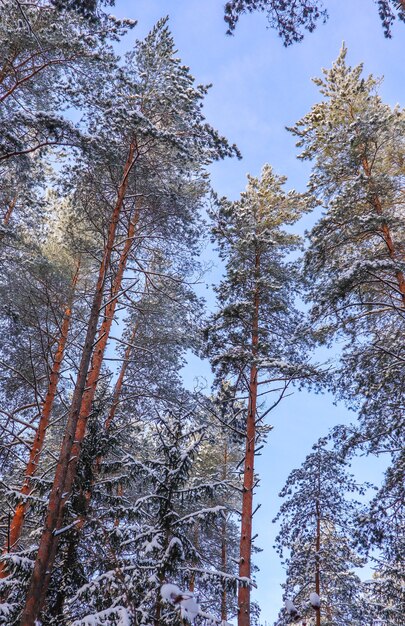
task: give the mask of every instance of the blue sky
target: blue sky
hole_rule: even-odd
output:
[[[217,193],[236,199],[245,186],[247,173],[258,175],[264,163],[269,162],[278,174],[288,175],[288,188],[305,189],[309,166],[297,160],[294,139],[284,130],[307,112],[311,105],[319,100],[317,89],[310,79],[321,74],[321,67],[331,67],[344,40],[348,48],[348,62],[354,66],[363,61],[366,73],[385,77],[381,89],[382,98],[391,105],[404,102],[405,24],[395,24],[392,40],[385,40],[378,16],[376,3],[372,0],[326,0],[331,19],[302,41],[286,50],[274,31],[266,28],[267,23],[264,14],[242,16],[234,37],[226,37],[223,19],[223,0],[116,0],[115,15],[138,19],[138,24],[122,45],[122,50],[129,47],[135,38],[142,38],[159,18],[168,14],[180,59],[189,66],[198,83],[214,83],[206,99],[205,110],[207,120],[231,141],[237,144],[243,155],[243,161],[230,160],[212,166],[212,182]],[[343,405],[334,406],[332,397],[328,394],[318,395],[301,392],[285,400],[269,418],[274,427],[262,456],[258,458],[257,468],[261,476],[261,486],[255,499],[263,504],[254,519],[254,532],[259,534],[257,543],[264,551],[254,559],[261,571],[257,574],[258,590],[253,593],[261,608],[261,623],[273,624],[281,605],[281,589],[284,573],[273,547],[276,530],[271,522],[281,504],[277,495],[291,470],[300,465],[316,440],[336,424],[354,419]],[[355,470],[360,480],[380,480],[384,459],[366,458],[355,463]],[[209,366],[191,358],[187,371],[188,382],[198,375],[209,377]],[[302,232],[314,222],[316,215],[310,215],[301,222],[297,230]],[[219,281],[218,268],[205,278],[208,284]],[[210,257],[213,252],[208,249],[205,257]]]

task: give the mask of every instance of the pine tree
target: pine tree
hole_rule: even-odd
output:
[[[23,617],[27,624],[34,622],[44,602],[53,562],[56,556],[60,530],[64,522],[64,510],[74,482],[89,416],[90,402],[83,408],[89,386],[94,390],[100,373],[109,332],[113,310],[123,278],[119,260],[117,267],[117,249],[124,224],[136,220],[137,238],[151,244],[150,238],[166,236],[168,247],[183,237],[185,245],[196,240],[196,221],[191,212],[199,202],[206,189],[204,169],[211,160],[238,153],[206,123],[201,112],[200,102],[206,89],[193,87],[193,80],[188,71],[174,56],[174,44],[164,19],[127,59],[127,65],[105,75],[101,66],[96,89],[83,86],[81,97],[88,96],[89,104],[86,125],[93,138],[71,168],[68,162],[69,186],[74,189],[73,202],[82,209],[80,213],[98,228],[104,240],[100,266],[94,268],[98,273],[76,382],[40,544]],[[99,329],[99,341],[95,343],[99,316],[105,306],[109,309]],[[106,290],[111,270],[119,282],[113,282],[112,293]],[[143,272],[142,262],[135,259],[139,271]],[[126,241],[132,241],[132,234],[126,232]],[[155,192],[152,185],[158,181]]]
[[[286,193],[281,189],[286,179],[275,175],[269,165],[263,168],[261,178],[249,177],[247,189],[235,203],[225,199],[218,201],[218,210],[212,217],[214,221],[213,233],[219,244],[220,255],[226,264],[226,277],[217,289],[219,310],[211,319],[207,328],[208,351],[219,380],[230,379],[236,392],[248,399],[247,415],[243,427],[246,446],[244,464],[239,576],[246,582],[239,589],[239,626],[247,626],[250,622],[250,604],[253,492],[257,480],[254,473],[254,456],[260,434],[261,422],[268,411],[261,411],[257,401],[264,392],[276,393],[275,405],[279,402],[292,380],[301,379],[310,373],[303,362],[302,341],[298,335],[299,317],[294,308],[294,297],[297,289],[293,269],[285,261],[285,255],[297,247],[300,238],[286,232],[283,227],[296,221],[304,209],[304,198],[293,191]]]
[[[227,34],[232,34],[242,14],[256,11],[265,12],[269,23],[270,27],[276,29],[286,47],[303,39],[305,30],[313,33],[320,19],[324,24],[329,17],[322,0],[230,0],[225,5],[225,13],[224,18],[228,28]],[[395,20],[405,21],[405,0],[378,0],[378,10],[386,38],[391,36],[391,28]]]
[[[369,453],[392,455],[392,469],[397,465],[398,439],[403,428],[403,347],[405,295],[403,165],[404,143],[404,112],[398,107],[392,108],[382,102],[377,92],[379,81],[372,77],[362,77],[362,65],[352,68],[346,64],[347,49],[343,47],[332,69],[324,71],[324,78],[315,80],[324,98],[291,130],[299,139],[298,143],[303,149],[300,157],[315,162],[309,186],[325,207],[325,212],[310,234],[310,243],[306,258],[306,271],[309,284],[309,296],[313,303],[311,318],[320,339],[330,343],[337,339],[344,341],[343,351],[333,386],[336,394],[359,412],[359,421],[355,426],[336,428],[335,435],[337,445],[349,455],[359,448]],[[395,535],[395,503],[386,518],[387,531],[386,554],[395,552],[395,541],[390,551],[388,543]],[[378,518],[370,515],[368,525],[369,536],[378,549]],[[387,476],[392,487],[400,474],[389,469]],[[375,502],[385,500],[384,487]],[[384,558],[385,566],[394,567],[395,559],[391,564]],[[371,532],[372,519],[376,525],[376,533]],[[402,493],[403,487],[398,483],[397,487]]]
[[[339,453],[326,449],[325,441],[321,440],[314,447],[314,452],[307,456],[301,468],[292,471],[279,496],[285,499],[275,520],[281,520],[280,531],[276,539],[276,548],[281,557],[287,555],[284,562],[287,573],[284,594],[286,598],[293,598],[293,604],[304,617],[314,616],[317,625],[324,624],[330,626],[350,624],[364,624],[368,616],[363,596],[363,585],[353,569],[362,565],[364,561],[355,552],[353,546],[353,529],[358,504],[346,496],[351,493],[364,493],[364,487],[357,485],[353,477],[347,473],[345,460]],[[320,600],[320,608],[314,612],[309,601],[311,593],[316,593]],[[291,621],[291,614],[281,613],[282,624]]]

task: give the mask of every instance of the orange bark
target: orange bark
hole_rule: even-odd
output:
[[[71,318],[72,307],[72,303],[77,283],[80,266],[80,262],[78,262],[76,270],[72,280],[69,301],[65,309],[58,343],[54,358],[49,380],[48,388],[30,453],[26,468],[24,482],[20,492],[24,496],[31,494],[31,479],[35,475],[42,450],[48,424],[54,402],[56,395],[60,372],[61,364],[63,360]],[[8,545],[3,548],[3,553],[7,552],[14,547],[21,535],[28,503],[24,498],[17,506],[12,519],[10,526]],[[4,561],[0,565],[0,578],[4,578],[7,574]]]
[[[320,598],[320,560],[321,538],[321,526],[320,507],[319,502],[320,488],[319,484],[318,494],[318,498],[316,502],[316,546],[315,569],[315,591]],[[321,613],[319,608],[316,612],[316,626],[321,626]],[[319,479],[320,482],[320,476]]]
[[[246,431],[246,447],[244,465],[244,476],[242,502],[239,576],[248,579],[244,586],[240,585],[238,593],[238,626],[250,626],[250,585],[251,569],[253,501],[255,443],[256,433],[256,413],[258,389],[258,371],[256,366],[252,365],[250,373],[249,398]],[[252,323],[252,356],[255,357],[257,353],[258,342],[259,296],[257,287],[254,299],[254,311]],[[260,258],[257,252],[255,262],[255,274],[257,278],[260,270]]]
[[[123,383],[130,358],[131,352],[133,347],[132,344],[135,339],[139,324],[137,321],[132,330],[125,352],[119,375],[116,382],[114,389],[112,402],[109,413],[104,425],[105,430],[107,433],[114,419],[116,411],[118,407]]]
[[[221,537],[221,569],[225,574],[227,571],[227,521],[225,517],[222,522]],[[227,623],[227,593],[226,584],[223,583],[223,586],[221,594],[221,620]],[[227,479],[228,447],[225,441],[224,457],[222,477],[224,481]]]
[[[11,216],[16,204],[17,198],[17,194],[15,194],[14,198],[13,198],[8,207],[4,216],[3,221],[4,226],[7,226],[10,220]]]
[[[92,357],[90,370],[86,382],[86,388],[83,395],[72,451],[72,460],[69,467],[65,487],[65,491],[70,492],[73,482],[80,453],[86,430],[87,422],[92,409],[92,405],[95,395],[104,357],[105,351],[109,338],[118,298],[127,261],[132,245],[139,214],[137,213],[134,219],[130,222],[128,230],[127,238],[120,256],[117,272],[115,276],[111,292],[111,297],[105,309],[104,318],[99,330],[97,343]]]
[[[107,273],[109,268],[119,219],[123,206],[128,184],[129,175],[137,158],[135,140],[130,146],[121,181],[119,185],[116,202],[110,219],[107,238],[100,267],[89,318],[86,336],[71,405],[49,501],[43,532],[41,538],[21,621],[24,626],[33,626],[39,617],[47,590],[46,573],[52,570],[59,536],[55,534],[57,525],[63,517],[61,512],[69,494],[65,490],[65,485],[72,454],[72,450],[83,397],[86,385],[86,381],[95,340]]]
[[[390,258],[395,261],[397,257],[397,252],[389,229],[387,224],[383,221],[381,231],[384,241],[387,247]],[[396,273],[396,277],[402,301],[402,304],[405,308],[405,277],[403,272],[397,269]],[[381,201],[377,194],[373,197],[373,205],[378,215],[382,215],[383,211]],[[371,168],[367,159],[364,157],[362,160],[363,169],[367,177],[371,178]]]
[[[135,230],[139,215],[137,213],[134,219],[129,223],[127,238],[120,256],[118,268],[111,291],[109,302],[106,307],[103,321],[98,332],[97,349],[93,354],[90,369],[86,383],[86,388],[83,395],[74,442],[72,447],[71,460],[68,470],[65,483],[65,490],[66,494],[71,492],[75,476],[81,448],[85,435],[88,418],[90,414],[100,374],[105,351],[108,342],[122,280],[128,257],[133,241]],[[80,532],[84,524],[92,493],[92,486],[84,494],[86,512],[82,515],[80,520],[76,525],[76,531]],[[63,505],[56,523],[56,530],[61,530],[63,523]],[[50,579],[50,571],[46,576],[42,594],[44,602]],[[50,560],[54,561],[57,549],[57,541],[55,541]],[[95,472],[99,471],[101,458],[97,458]],[[121,380],[120,391],[122,385]]]

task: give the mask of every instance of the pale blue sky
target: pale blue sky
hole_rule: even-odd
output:
[[[237,144],[243,155],[243,161],[231,160],[215,164],[212,168],[213,186],[218,193],[235,199],[246,184],[246,173],[258,175],[264,162],[269,162],[278,173],[288,175],[288,186],[301,190],[305,188],[308,166],[295,159],[294,139],[284,130],[307,112],[310,106],[319,99],[316,86],[311,83],[311,77],[320,75],[322,67],[329,67],[336,58],[343,40],[348,48],[348,61],[353,65],[364,62],[366,72],[386,77],[380,91],[385,101],[393,105],[404,102],[405,25],[399,23],[393,28],[393,40],[385,40],[378,16],[376,3],[372,0],[326,0],[330,15],[328,23],[305,37],[303,42],[286,49],[274,31],[266,29],[267,22],[263,14],[242,16],[234,37],[226,37],[223,19],[223,0],[116,0],[115,15],[136,18],[139,23],[126,40],[122,48],[129,47],[135,38],[142,38],[159,18],[168,14],[180,57],[200,83],[214,83],[204,104],[207,120],[231,141]],[[326,434],[331,426],[355,418],[341,405],[335,406],[329,394],[317,395],[301,392],[285,400],[269,418],[274,427],[262,456],[258,458],[257,468],[261,476],[261,486],[255,499],[263,505],[254,519],[254,532],[260,534],[257,543],[264,551],[254,559],[261,571],[257,575],[258,590],[253,593],[262,608],[261,623],[273,624],[281,605],[281,584],[284,576],[278,557],[272,548],[276,530],[271,522],[281,504],[277,494],[292,469],[300,465],[318,437]],[[370,457],[355,463],[355,470],[360,480],[378,480],[383,462]],[[187,375],[188,381],[197,375],[208,375],[210,369],[196,359],[191,359]],[[312,223],[316,216],[309,216],[298,226],[301,232]],[[205,278],[209,284],[218,280],[218,270]]]

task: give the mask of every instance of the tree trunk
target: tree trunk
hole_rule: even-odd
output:
[[[87,332],[69,414],[48,506],[44,528],[41,538],[21,621],[22,626],[33,626],[39,617],[46,593],[45,582],[46,573],[51,571],[56,552],[54,547],[57,542],[57,537],[54,533],[62,510],[69,494],[65,492],[65,486],[79,415],[86,384],[87,375],[96,337],[97,327],[103,297],[105,282],[110,263],[118,222],[123,205],[128,184],[128,177],[137,157],[135,150],[135,142],[131,142],[121,181],[118,190],[117,199],[110,220],[107,239],[100,268],[87,328]]]
[[[222,523],[221,536],[221,571],[227,574],[227,521],[225,516]],[[225,622],[227,621],[227,592],[226,583],[223,583],[222,587],[221,598],[221,620]],[[222,478],[225,481],[227,478],[228,446],[226,440],[225,442]]]
[[[120,256],[117,272],[112,285],[109,301],[105,309],[104,318],[98,333],[97,348],[93,355],[80,410],[78,423],[76,428],[75,439],[72,447],[71,460],[66,477],[64,490],[67,495],[71,493],[80,456],[81,448],[85,435],[87,423],[91,410],[96,391],[104,356],[110,333],[122,280],[130,250],[132,246],[135,230],[138,219],[138,212],[128,226],[127,238]],[[91,487],[84,495],[85,511],[75,528],[78,534],[84,525],[92,494]],[[42,607],[45,601],[46,591],[49,585],[52,571],[48,570],[42,592],[43,596]],[[55,529],[57,531],[63,527],[64,513],[62,505]],[[56,556],[58,540],[56,538],[51,555],[52,563]],[[98,465],[95,471],[99,469]]]
[[[30,494],[31,490],[31,479],[36,473],[53,405],[56,395],[60,372],[61,364],[63,360],[71,318],[73,300],[78,278],[80,266],[79,260],[71,285],[69,300],[65,309],[61,327],[59,339],[53,361],[52,367],[49,378],[48,388],[32,446],[26,468],[24,482],[20,492],[24,497]],[[17,506],[11,522],[8,542],[11,549],[15,546],[21,535],[28,503],[25,497]],[[0,578],[4,578],[7,574],[4,561],[0,565]],[[9,551],[7,546],[3,548],[3,553]]]
[[[225,517],[222,524],[221,537],[221,568],[224,573],[226,573],[227,567],[227,523]],[[227,622],[227,592],[226,583],[224,582],[222,586],[221,597],[221,620]]]
[[[389,228],[385,221],[382,223],[381,230],[382,236],[387,247],[391,260],[396,261],[397,259],[397,253]],[[402,306],[405,307],[405,278],[404,274],[401,270],[397,270],[395,274],[402,301]],[[379,196],[375,193],[372,203],[378,215],[382,215],[383,211],[382,205]],[[363,170],[368,178],[371,178],[371,168],[366,156],[362,160]]]
[[[13,211],[15,207],[17,199],[17,194],[15,194],[14,197],[9,204],[9,205],[4,216],[3,221],[4,226],[8,226]]]
[[[114,389],[113,400],[110,411],[105,423],[105,429],[107,433],[114,418],[116,409],[118,404],[124,378],[129,361],[132,345],[139,325],[138,321],[134,326],[128,345],[126,349],[124,358],[118,378]],[[95,477],[100,470],[102,459],[101,455],[97,457],[92,472],[92,483],[90,487],[84,494],[85,510],[75,528],[75,543],[77,544],[79,540],[81,531],[86,520],[92,495],[92,490],[95,481]],[[63,509],[56,525],[56,529],[62,528],[63,522]],[[117,488],[117,495],[122,496],[123,492],[123,487],[120,482]],[[50,578],[50,571],[45,580],[44,589],[48,589]],[[54,553],[50,560],[54,561],[56,554],[57,543],[55,544]],[[114,525],[118,525],[119,522],[117,518]],[[45,602],[45,594],[41,605]]]
[[[316,545],[315,568],[315,591],[320,598],[320,559],[321,537],[321,517],[319,500],[320,496],[320,471],[319,469],[318,482],[318,491],[316,503]],[[319,608],[316,612],[316,626],[321,626],[321,613]]]
[[[111,291],[111,296],[105,310],[104,318],[99,330],[95,350],[92,356],[90,370],[86,382],[86,388],[84,392],[81,404],[79,416],[72,448],[72,459],[68,469],[65,485],[65,491],[70,493],[76,473],[77,466],[86,430],[87,423],[92,407],[103,362],[105,351],[109,338],[113,321],[119,293],[121,289],[123,276],[130,251],[133,243],[133,239],[137,222],[139,217],[137,212],[135,217],[130,223],[128,229],[127,238],[120,256],[118,267]]]
[[[105,431],[108,432],[112,422],[114,421],[116,411],[118,407],[123,383],[133,347],[132,344],[135,339],[139,326],[139,322],[136,322],[132,330],[125,352],[119,375],[115,384],[112,402],[109,413],[104,425]]]
[[[254,464],[256,429],[256,412],[258,388],[258,375],[257,366],[253,364],[250,371],[249,398],[246,432],[246,448],[244,464],[244,477],[242,503],[239,576],[246,579],[245,585],[239,585],[238,598],[238,626],[250,626],[250,588],[251,566],[253,498],[254,476]],[[259,299],[258,287],[256,287],[252,325],[252,357],[255,358],[257,353],[258,339]],[[255,265],[255,278],[258,278],[260,267],[260,257],[256,252]]]

